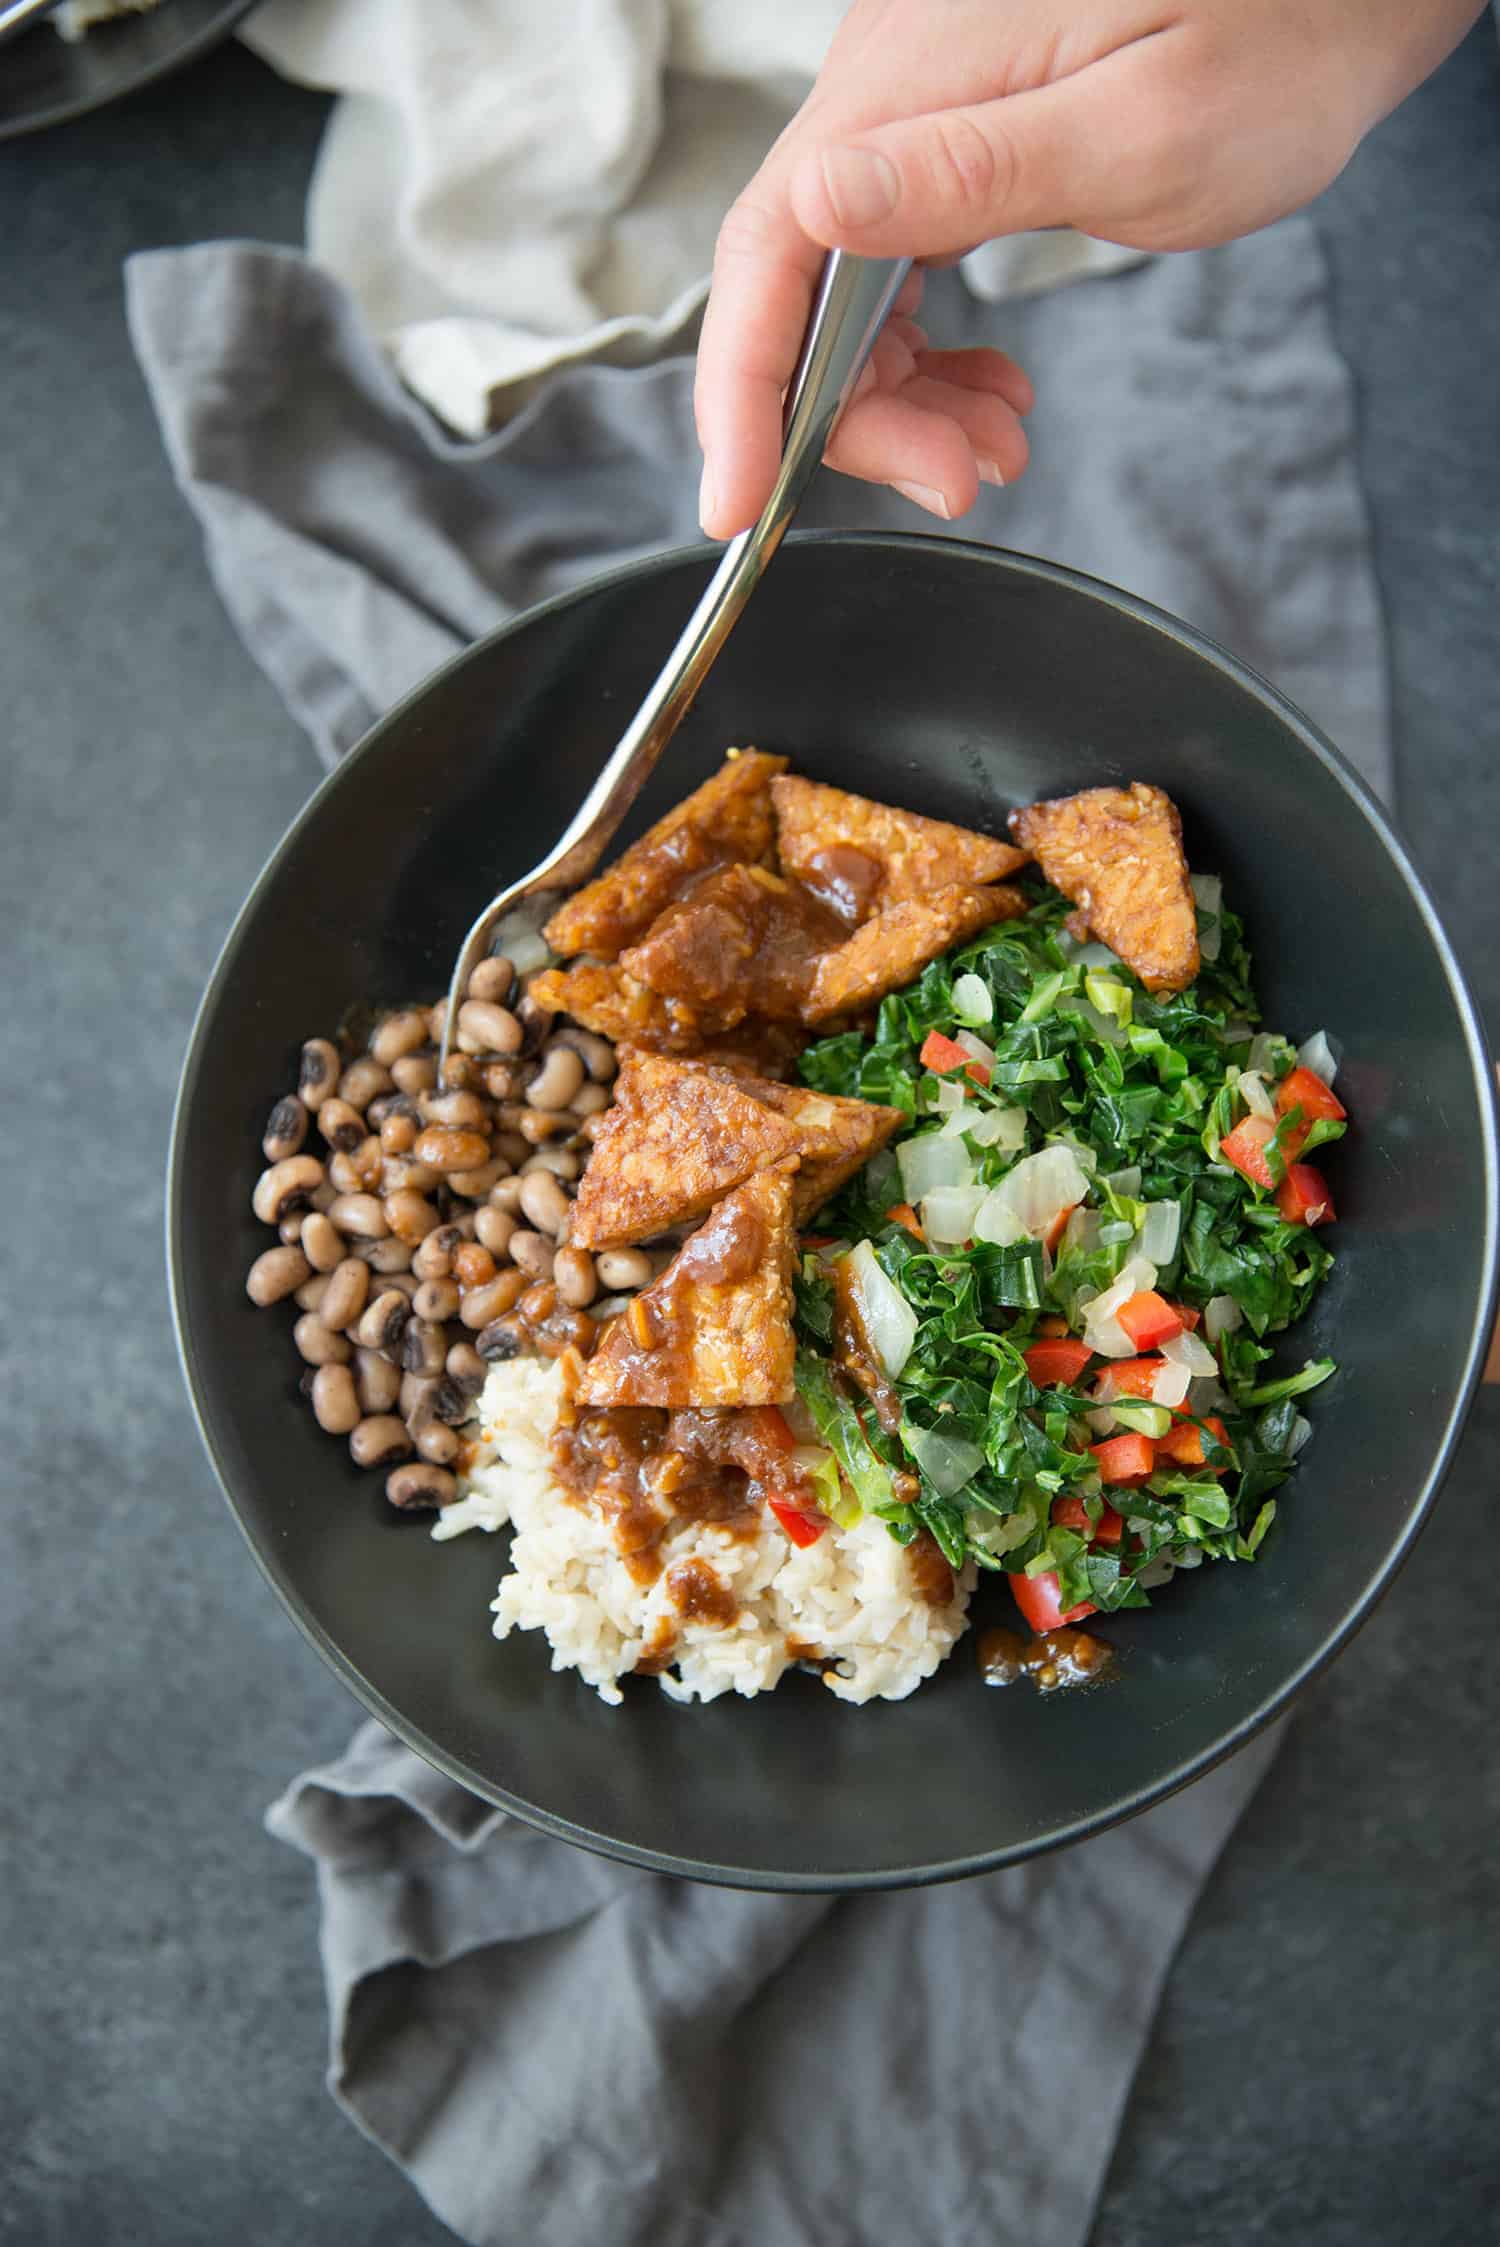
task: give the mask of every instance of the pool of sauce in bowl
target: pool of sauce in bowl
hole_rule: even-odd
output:
[[[980,1673],[985,1685],[1007,1686],[1023,1679],[1045,1694],[1098,1682],[1112,1671],[1116,1657],[1110,1645],[1070,1625],[1028,1639],[1005,1627],[993,1626],[981,1633],[975,1645]]]

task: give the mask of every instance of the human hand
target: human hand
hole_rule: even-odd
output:
[[[997,235],[1066,224],[1099,238],[1155,252],[1209,246],[1252,232],[1310,201],[1337,176],[1365,133],[1442,61],[1480,12],[1481,0],[1095,0],[1086,11],[1065,0],[855,0],[834,39],[812,94],[723,222],[699,353],[695,408],[705,460],[702,518],[709,535],[727,538],[755,521],[779,463],[781,397],[793,369],[825,249],[948,260]],[[934,353],[912,316],[920,304],[921,272],[908,284],[827,453],[831,465],[862,479],[889,483],[944,519],[971,507],[981,481],[1014,481],[1028,460],[1020,419],[1032,401],[1026,376],[1000,352]]]

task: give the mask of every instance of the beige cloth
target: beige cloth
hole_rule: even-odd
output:
[[[590,358],[631,366],[692,344],[721,216],[805,96],[844,9],[841,0],[269,0],[244,29],[249,44],[291,79],[341,93],[315,166],[306,221],[311,255],[351,289],[410,387],[458,432],[474,437],[506,420],[553,368]],[[1137,262],[1136,253],[1061,231],[991,243],[964,262],[969,286],[990,302]]]

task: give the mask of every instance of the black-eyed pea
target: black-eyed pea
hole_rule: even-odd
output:
[[[510,1008],[522,1031],[521,1052],[533,1055],[539,1051],[551,1032],[555,1017],[553,1012],[541,1006],[527,990]]]
[[[520,1021],[509,1008],[497,1002],[470,998],[460,1006],[456,1020],[455,1041],[462,1054],[508,1056],[518,1053],[523,1047],[524,1033]]]
[[[517,1216],[494,1206],[492,1202],[475,1212],[475,1237],[477,1242],[498,1259],[506,1254],[511,1236],[517,1228]]]
[[[337,1048],[329,1039],[315,1038],[305,1042],[302,1048],[299,1069],[298,1093],[305,1108],[314,1112],[337,1091],[341,1063]]]
[[[583,1059],[572,1047],[554,1042],[546,1052],[540,1068],[526,1088],[525,1101],[534,1108],[544,1110],[562,1110],[568,1108],[583,1086],[586,1072]]]
[[[278,1229],[278,1238],[283,1244],[292,1245],[300,1242],[303,1225],[303,1212],[295,1211],[282,1218]]]
[[[455,1222],[440,1225],[417,1245],[413,1255],[412,1269],[421,1281],[447,1278],[451,1272],[453,1255],[462,1244],[464,1236]]]
[[[606,1038],[580,1028],[568,1026],[555,1032],[555,1042],[570,1046],[579,1053],[592,1080],[603,1085],[611,1081],[618,1071],[615,1049]]]
[[[364,1114],[341,1096],[336,1095],[323,1102],[317,1113],[317,1123],[321,1134],[332,1150],[351,1155],[367,1135]]]
[[[494,1153],[502,1157],[514,1167],[523,1162],[533,1150],[529,1142],[517,1131],[502,1128],[493,1134],[491,1143]]]
[[[482,1201],[486,1199],[494,1185],[510,1172],[512,1166],[504,1157],[495,1156],[487,1163],[473,1170],[450,1173],[446,1182],[452,1192],[467,1200]]]
[[[463,1341],[452,1344],[448,1352],[445,1364],[446,1377],[466,1400],[477,1396],[483,1387],[487,1372],[486,1364],[472,1343]]]
[[[610,1105],[611,1094],[605,1085],[591,1081],[581,1086],[569,1105],[573,1114],[581,1119],[601,1113]]]
[[[444,1175],[476,1170],[491,1159],[490,1141],[486,1134],[439,1124],[426,1127],[416,1141],[414,1152],[416,1159]]]
[[[388,1412],[397,1404],[401,1383],[401,1376],[398,1368],[375,1349],[360,1347],[355,1350],[354,1377],[362,1413],[368,1417]]]
[[[586,1308],[594,1299],[597,1292],[597,1279],[592,1258],[587,1251],[571,1245],[564,1245],[558,1249],[554,1259],[553,1276],[559,1296],[572,1309]]]
[[[251,1301],[261,1308],[273,1304],[292,1294],[311,1277],[311,1267],[299,1245],[280,1245],[266,1251],[254,1261],[247,1276],[246,1291]]]
[[[514,1265],[525,1280],[539,1281],[551,1278],[555,1249],[554,1240],[538,1231],[519,1229],[512,1235],[508,1251]],[[465,1324],[472,1324],[467,1312],[465,1307]]]
[[[426,1044],[428,1035],[426,1010],[419,1008],[405,1008],[388,1014],[377,1027],[369,1042],[370,1055],[376,1063],[389,1070],[395,1062]]]
[[[424,1096],[419,1103],[423,1123],[440,1124],[463,1130],[487,1130],[491,1117],[491,1105],[477,1092],[468,1089],[434,1092]]]
[[[536,1150],[521,1167],[521,1176],[538,1171],[544,1171],[561,1180],[574,1181],[580,1176],[581,1164],[578,1155],[565,1146],[555,1145]]]
[[[414,1053],[402,1056],[390,1065],[394,1083],[402,1094],[415,1097],[437,1085],[437,1056],[429,1053]]]
[[[500,1181],[492,1188],[488,1200],[488,1206],[514,1216],[520,1209],[520,1176],[511,1176]]]
[[[380,1124],[379,1133],[382,1152],[386,1157],[406,1155],[410,1152],[418,1135],[418,1125],[411,1117],[400,1113],[387,1114]]]
[[[319,1366],[312,1382],[311,1397],[314,1413],[320,1427],[332,1435],[348,1435],[361,1419],[361,1403],[355,1377],[347,1365],[331,1362]]]
[[[413,1251],[411,1245],[393,1236],[389,1235],[379,1240],[363,1240],[355,1242],[353,1252],[369,1265],[371,1271],[389,1279],[394,1283],[402,1280],[409,1272]]]
[[[475,1089],[480,1081],[478,1063],[470,1056],[458,1051],[451,1051],[442,1066],[440,1072],[440,1081],[443,1086],[452,1089]]]
[[[349,1192],[340,1195],[328,1212],[331,1221],[337,1229],[348,1237],[364,1240],[378,1241],[387,1237],[389,1228],[380,1200],[369,1193]]]
[[[569,1220],[570,1204],[561,1184],[549,1171],[541,1170],[523,1174],[520,1200],[521,1212],[531,1227],[555,1240],[561,1235]]]
[[[439,1212],[425,1196],[410,1189],[404,1189],[387,1195],[382,1206],[391,1234],[413,1247],[440,1228],[443,1221]]]
[[[420,1320],[438,1323],[457,1316],[459,1301],[459,1289],[451,1279],[441,1278],[423,1281],[412,1298],[414,1314]]]
[[[600,1283],[611,1293],[629,1292],[646,1286],[654,1276],[651,1259],[637,1247],[599,1251],[594,1258],[596,1274]]]
[[[344,1241],[331,1221],[321,1212],[310,1210],[303,1217],[300,1244],[315,1272],[325,1274],[332,1271],[347,1253]]]
[[[394,1088],[394,1081],[388,1069],[366,1053],[360,1056],[344,1070],[337,1087],[339,1097],[363,1113],[374,1099]]]
[[[398,1467],[386,1478],[386,1495],[391,1504],[401,1510],[436,1510],[450,1503],[456,1495],[457,1485],[454,1476],[439,1465],[421,1462]]]
[[[315,1273],[296,1290],[293,1299],[300,1311],[319,1311],[327,1289],[328,1275]]]
[[[429,1042],[435,1046],[441,1046],[447,1014],[447,1001],[444,997],[426,1009],[426,1014]]]
[[[547,1111],[528,1108],[518,1122],[517,1131],[530,1149],[545,1145],[554,1140],[570,1137],[577,1129],[577,1120],[565,1111]]]
[[[350,1435],[350,1452],[357,1466],[364,1468],[385,1466],[410,1457],[413,1448],[409,1433],[403,1421],[391,1414],[377,1414],[361,1419]]]
[[[356,1167],[352,1155],[337,1149],[330,1154],[328,1162],[328,1178],[340,1197],[365,1192],[366,1181]]]
[[[294,1326],[293,1336],[296,1347],[306,1363],[318,1367],[330,1364],[345,1364],[352,1356],[352,1346],[342,1335],[331,1332],[317,1311],[303,1312]]]
[[[524,1089],[524,1069],[522,1065],[507,1062],[493,1061],[484,1063],[481,1075],[481,1081],[485,1092],[492,1101],[502,1104],[509,1104],[516,1101]]]
[[[307,1135],[310,1117],[304,1103],[295,1095],[288,1095],[275,1104],[267,1121],[262,1143],[267,1162],[272,1164],[299,1154]]]
[[[482,1285],[467,1289],[461,1297],[459,1317],[466,1328],[476,1333],[513,1308],[528,1283],[528,1275],[521,1270],[512,1269],[501,1272]]]
[[[476,1334],[474,1346],[479,1357],[487,1363],[506,1362],[520,1356],[528,1347],[530,1338],[525,1323],[519,1316],[512,1313],[498,1317]]]
[[[328,1276],[324,1293],[318,1308],[324,1324],[333,1332],[342,1333],[362,1315],[368,1300],[371,1278],[369,1265],[355,1256],[345,1256]]]
[[[466,992],[466,998],[471,1001],[505,1003],[515,982],[515,970],[509,958],[501,953],[481,961],[471,973]]]
[[[422,1376],[435,1377],[444,1370],[448,1339],[442,1326],[414,1315],[408,1322],[401,1341],[400,1361],[405,1371]]]
[[[385,1158],[378,1136],[372,1134],[366,1136],[347,1158],[359,1183],[358,1190],[381,1190],[384,1180]]]
[[[452,1427],[438,1419],[429,1419],[416,1433],[416,1447],[421,1458],[439,1466],[449,1465],[456,1458],[461,1447],[461,1439]]]
[[[394,1289],[385,1289],[363,1311],[354,1330],[354,1339],[364,1350],[376,1350],[389,1354],[397,1351],[412,1314],[411,1300],[403,1293]]]
[[[384,1157],[381,1183],[384,1193],[411,1192],[423,1194],[432,1192],[442,1181],[440,1173],[430,1165],[419,1161],[411,1153]]]
[[[283,1218],[294,1211],[307,1207],[312,1193],[325,1181],[325,1165],[310,1155],[296,1155],[273,1164],[259,1176],[252,1195],[252,1209],[261,1222],[278,1226]]]

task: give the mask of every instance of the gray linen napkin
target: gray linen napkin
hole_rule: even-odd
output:
[[[583,1855],[477,1803],[372,1724],[338,1761],[295,1782],[267,1822],[317,1862],[335,2097],[464,2239],[610,2247],[854,2247],[894,2232],[919,2243],[1080,2247],[1160,1988],[1196,1893],[1275,1750],[1275,1733],[1134,1823],[1062,1855],[953,1888],[838,1900],[735,1894],[636,1872]],[[177,476],[204,528],[211,570],[247,643],[331,764],[380,710],[469,638],[602,566],[695,536],[690,366],[567,371],[494,439],[461,446],[401,389],[338,288],[297,254],[232,243],[140,256],[127,269],[131,326]],[[1003,341],[1039,378],[1032,475],[1014,491],[988,494],[964,530],[1111,577],[1196,622],[1288,688],[1381,788],[1390,770],[1379,616],[1353,459],[1350,387],[1328,333],[1324,268],[1311,228],[1300,220],[1228,249],[1170,260],[1000,309],[976,305],[952,276],[934,283],[933,328],[947,339]],[[807,520],[919,527],[898,500],[823,478]]]

